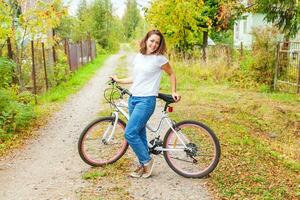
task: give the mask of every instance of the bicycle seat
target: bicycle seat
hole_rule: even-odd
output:
[[[169,103],[174,103],[175,101],[172,96],[173,95],[159,93],[157,97],[158,98],[164,100],[165,102],[171,104]]]

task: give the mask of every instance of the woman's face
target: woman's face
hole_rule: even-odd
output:
[[[147,39],[146,43],[147,51],[146,49],[148,55],[149,54],[150,54],[157,50],[159,46],[160,42],[160,36],[155,34],[153,34]]]

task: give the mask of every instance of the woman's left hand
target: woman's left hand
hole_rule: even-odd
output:
[[[175,101],[176,102],[180,101],[181,97],[180,95],[175,92],[174,93],[173,91],[172,96]]]

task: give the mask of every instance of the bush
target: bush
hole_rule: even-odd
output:
[[[13,71],[15,67],[15,63],[13,61],[3,57],[0,57],[0,88],[6,88],[10,86],[8,85],[11,85],[13,77]]]
[[[252,47],[252,55],[254,59],[251,65],[250,66],[250,74],[254,80],[261,84],[264,84],[269,86],[270,88],[273,84],[276,58],[276,48],[278,40],[278,36],[279,34],[278,30],[274,28],[268,27],[269,28],[261,29],[254,29],[252,33],[254,40]]]
[[[35,114],[33,110],[33,106],[32,102],[34,97],[29,93],[23,93],[19,94],[12,88],[8,89],[0,89],[0,143],[1,143],[8,139],[12,138],[17,131],[29,124],[32,119],[35,118]]]

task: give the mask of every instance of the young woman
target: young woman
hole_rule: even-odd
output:
[[[130,90],[132,94],[128,102],[130,118],[125,129],[125,138],[137,156],[139,163],[137,168],[129,175],[133,177],[142,177],[146,178],[150,176],[152,172],[154,163],[154,159],[150,157],[149,153],[145,127],[147,122],[153,113],[155,108],[156,100],[159,90],[162,71],[165,71],[170,77],[172,96],[176,102],[180,100],[180,96],[176,92],[176,77],[167,59],[164,55],[166,52],[166,44],[163,36],[159,30],[150,30],[140,43],[140,49],[133,62],[133,76],[130,78],[120,79],[115,76],[111,76],[117,83],[132,83]]]

